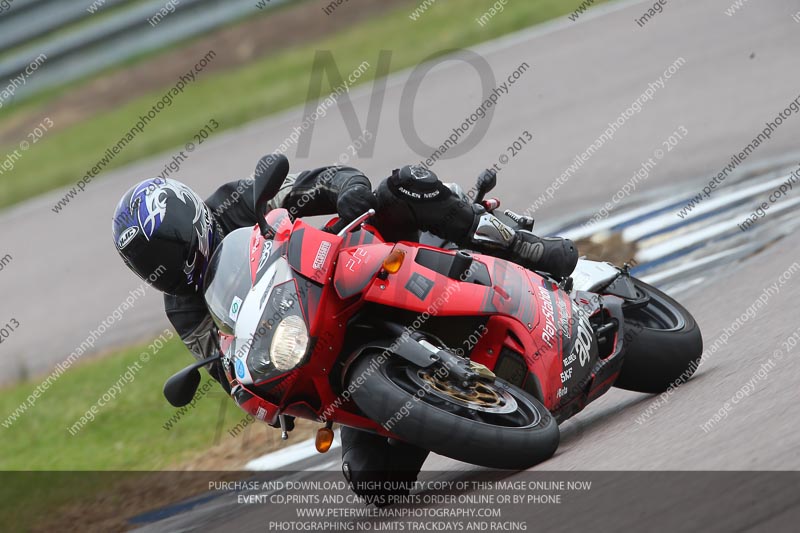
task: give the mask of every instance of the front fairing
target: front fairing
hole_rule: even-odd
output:
[[[207,307],[215,323],[221,332],[231,336],[234,332],[235,324],[241,309],[241,305],[252,287],[248,256],[251,228],[241,228],[232,232],[223,239],[213,254],[206,272],[205,287],[204,295]]]
[[[233,340],[224,355],[237,381],[243,385],[259,384],[294,369],[278,369],[270,359],[270,350],[278,325],[289,317],[297,317],[308,327],[307,319],[298,291],[295,273],[285,257],[285,242],[278,238],[274,240],[264,240],[260,235],[257,228],[241,228],[230,233],[220,244],[212,257],[206,276],[205,300],[210,314],[222,333],[233,336]],[[307,357],[308,353],[295,367],[302,365]]]

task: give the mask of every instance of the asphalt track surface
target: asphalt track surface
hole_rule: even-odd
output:
[[[535,214],[542,220],[607,202],[671,132],[684,125],[690,135],[654,169],[641,191],[681,182],[688,192],[698,190],[800,93],[800,71],[797,66],[800,25],[791,20],[798,4],[787,0],[745,4],[735,16],[726,16],[729,0],[672,1],[641,29],[634,21],[653,3],[626,2],[592,10],[577,22],[561,21],[474,48],[487,60],[499,81],[525,62],[533,66],[499,102],[485,137],[476,148],[457,158],[438,162],[434,168],[440,176],[470,186],[478,170],[494,162],[525,129],[536,139],[504,168],[495,193],[507,206],[522,211],[678,57],[687,61],[665,86]],[[791,279],[706,362],[693,380],[680,388],[643,423],[635,422],[655,398],[614,389],[562,427],[562,444],[554,458],[539,466],[537,470],[797,470],[800,466],[800,431],[792,413],[797,396],[798,353],[781,347],[798,326],[796,306],[798,280]],[[12,377],[22,364],[37,373],[64,359],[139,283],[120,264],[110,240],[109,220],[117,199],[137,179],[157,172],[172,157],[169,153],[117,171],[96,182],[58,216],[50,210],[61,191],[34,200],[0,215],[0,249],[15,258],[0,274],[4,313],[16,317],[23,326],[2,348],[4,378]],[[800,236],[791,236],[679,297],[701,324],[706,345],[712,344],[797,259]],[[259,156],[277,146],[304,115],[299,108],[214,138],[192,154],[177,177],[206,195],[221,181],[248,175]],[[456,61],[442,64],[423,80],[413,111],[418,131],[432,145],[439,144],[481,101],[478,79],[473,68]],[[373,156],[353,162],[376,181],[394,167],[422,159],[408,147],[397,126],[401,99],[408,72],[389,78]],[[166,325],[158,295],[151,292],[99,341],[101,348],[142,339]],[[296,160],[289,151],[294,170],[334,162],[351,142],[339,113],[333,112],[316,123],[309,159]],[[749,160],[766,161],[797,151],[800,118],[793,116]],[[755,386],[710,432],[700,428],[750,381]],[[259,524],[258,508],[247,508],[216,524],[217,528]],[[436,456],[426,462],[426,470],[469,471],[475,468]],[[363,125],[369,102],[370,88],[354,90],[350,96]],[[205,514],[202,505],[185,516],[184,527]],[[766,377],[751,381],[771,358],[776,362]],[[768,526],[769,512],[751,516],[759,525]],[[799,505],[795,499],[784,511],[796,517]],[[326,457],[297,465],[301,469],[332,458]]]

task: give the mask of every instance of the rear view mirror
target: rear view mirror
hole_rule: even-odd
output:
[[[256,166],[254,174],[254,204],[257,218],[261,234],[266,236],[269,232],[269,229],[264,218],[267,203],[278,193],[285,180],[289,170],[289,163],[287,158],[281,154],[270,154],[261,158]]]
[[[219,355],[195,363],[181,370],[169,378],[166,382],[163,389],[163,393],[168,402],[175,407],[182,407],[190,403],[194,397],[200,383],[201,379],[199,368],[220,359]]]
[[[478,177],[476,186],[477,188],[477,195],[474,201],[476,203],[481,203],[485,197],[485,195],[495,187],[497,182],[497,176],[495,171],[491,169],[485,169]]]

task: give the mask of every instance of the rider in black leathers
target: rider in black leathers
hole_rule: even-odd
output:
[[[372,222],[387,241],[417,240],[421,231],[428,231],[463,247],[512,260],[528,268],[549,272],[557,277],[568,277],[577,263],[577,250],[571,241],[557,238],[543,239],[525,231],[515,231],[468,199],[456,187],[442,183],[434,173],[422,167],[408,166],[396,170],[373,191],[369,179],[356,168],[335,166],[290,174],[268,208],[284,207],[294,217],[337,213],[343,222],[348,222],[373,207],[377,213]],[[192,190],[177,181],[155,178],[134,186],[121,200],[114,218],[114,238],[118,251],[128,266],[146,280],[156,264],[166,265],[166,273],[150,284],[164,292],[166,314],[183,341],[196,358],[203,359],[215,354],[217,332],[202,295],[202,279],[205,267],[215,246],[231,231],[256,224],[252,180],[240,180],[225,184],[203,202]],[[354,429],[342,428],[343,471],[348,481],[373,480],[415,481],[428,451]],[[221,363],[207,369],[227,389]]]

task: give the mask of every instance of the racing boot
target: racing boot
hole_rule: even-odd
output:
[[[489,248],[496,247],[505,251],[505,258],[531,270],[546,272],[559,279],[568,277],[574,269],[578,260],[578,251],[572,240],[557,237],[547,238],[539,237],[528,231],[512,229],[492,214],[484,213],[478,217],[473,231],[472,240],[476,246]]]
[[[578,260],[578,252],[573,240],[556,237],[541,238],[528,231],[517,230],[509,259],[531,270],[544,271],[549,273],[556,278],[566,278],[573,272]]]
[[[402,502],[402,498],[408,495],[417,479],[418,474],[429,452],[412,445],[396,441],[367,432],[343,426],[341,430],[342,448],[342,472],[352,491],[362,497],[367,504],[372,503],[378,507]]]

